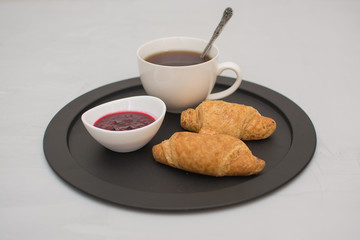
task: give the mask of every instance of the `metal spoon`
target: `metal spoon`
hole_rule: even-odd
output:
[[[210,49],[213,43],[220,34],[223,28],[228,21],[232,16],[233,15],[233,11],[232,8],[228,7],[229,8],[226,8],[224,12],[221,20],[214,32],[209,42],[203,52],[201,56],[200,56],[203,60],[207,53]]]

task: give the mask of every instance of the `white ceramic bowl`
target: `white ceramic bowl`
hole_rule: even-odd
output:
[[[105,147],[116,152],[129,152],[137,150],[146,145],[155,135],[159,129],[163,121],[166,111],[166,105],[161,99],[151,96],[135,96],[112,101],[97,106],[88,110],[82,114],[81,119],[86,129],[95,140]],[[106,115],[112,113],[120,112],[121,111],[137,111],[145,113],[153,117],[155,121],[148,125],[141,128],[125,131],[114,131],[102,129],[94,126],[94,124],[97,120]]]

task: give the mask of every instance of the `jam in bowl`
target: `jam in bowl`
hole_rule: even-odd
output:
[[[135,96],[111,101],[97,106],[88,110],[82,114],[81,119],[85,127],[89,133],[98,143],[111,150],[117,152],[129,152],[137,150],[146,145],[155,135],[159,129],[163,121],[166,111],[165,103],[161,99],[151,96]]]
[[[117,131],[124,131],[136,129],[146,126],[150,124],[156,120],[151,116],[147,114],[142,112],[132,111],[122,111],[120,112],[112,113],[104,116],[96,121],[94,125],[95,126],[106,130]]]

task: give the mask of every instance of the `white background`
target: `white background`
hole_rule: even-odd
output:
[[[360,0],[278,0],[196,1],[192,0],[170,1],[150,0],[87,1],[1,0],[0,5],[0,239],[170,239],[360,239],[360,149],[359,145],[360,125],[359,121],[360,55]],[[268,87],[290,98],[306,112],[314,123],[317,134],[317,148],[313,159],[305,170],[291,182],[278,190],[255,201],[226,208],[190,213],[143,212],[98,201],[76,191],[58,178],[46,162],[42,147],[43,134],[52,117],[65,105],[80,95],[105,84],[138,76],[135,52],[138,46],[155,38],[170,36],[188,36],[209,39],[219,21],[224,8],[233,7],[234,15],[216,42],[220,50],[220,60],[237,62],[243,70],[243,79]],[[223,72],[228,76],[232,76],[232,72]]]

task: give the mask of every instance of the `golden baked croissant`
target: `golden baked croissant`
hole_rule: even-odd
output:
[[[187,109],[181,113],[181,125],[184,129],[195,132],[206,133],[220,133],[233,136],[243,140],[255,140],[264,139],[272,135],[276,128],[276,123],[273,119],[263,116],[254,108],[250,106],[246,106],[241,104],[231,103],[219,100],[214,101],[204,101],[194,109]]]
[[[248,176],[261,172],[265,166],[265,161],[255,157],[245,143],[239,139],[229,135],[219,134],[202,134],[190,132],[176,132],[167,140],[165,140],[159,144],[153,146],[152,151],[154,158],[156,161],[169,166],[187,171],[201,174],[220,177],[221,176]]]

